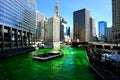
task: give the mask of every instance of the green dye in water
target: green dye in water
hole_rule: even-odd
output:
[[[95,72],[90,70],[89,67],[89,62],[87,60],[84,48],[82,47],[76,48],[64,46],[59,49],[64,53],[64,56],[50,60],[42,62],[41,61],[37,61],[32,59],[32,55],[37,54],[39,54],[51,51],[54,49],[42,49],[32,52],[23,54],[8,58],[9,59],[1,60],[0,63],[0,80],[101,80],[101,79]]]

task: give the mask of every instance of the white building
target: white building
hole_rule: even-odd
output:
[[[38,11],[36,11],[36,41],[39,42],[43,40],[44,38],[44,15]]]
[[[48,19],[46,19],[44,30],[45,30],[44,35],[45,39],[44,39],[46,43],[46,45],[56,47],[60,45],[60,30],[61,22],[61,18],[59,14],[58,2],[57,4],[56,2],[55,7],[55,12],[54,16]]]
[[[70,27],[70,38],[74,39],[73,38],[73,27]]]
[[[91,17],[90,20],[90,41],[94,41],[94,36],[95,38],[96,34],[95,22],[94,18]]]

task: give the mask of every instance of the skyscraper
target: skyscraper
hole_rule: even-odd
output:
[[[73,21],[74,33],[73,37],[74,35],[74,39],[76,39],[80,41],[90,41],[90,14],[89,10],[85,9],[83,9],[73,12]]]
[[[106,41],[111,41],[112,39],[112,28],[111,27],[107,27],[105,33],[105,37]]]
[[[36,11],[36,41],[39,42],[37,41],[42,41],[44,38],[44,23],[45,19],[44,21],[44,15],[38,11]]]
[[[115,41],[120,42],[120,0],[112,0],[112,21],[113,25],[112,28],[113,38],[114,43],[115,42],[117,42]]]
[[[70,26],[68,27],[66,27],[66,36],[70,36]]]
[[[101,22],[98,22],[98,25],[99,29],[98,27],[99,31],[98,29],[99,35],[100,42],[101,41],[103,41],[105,36],[105,32],[107,27],[107,22],[103,21],[99,21]]]
[[[73,39],[73,27],[71,25],[70,30],[70,38]]]
[[[90,21],[90,37],[91,35],[90,40],[93,41],[93,39],[96,35],[96,30],[95,25],[95,21],[91,16]]]
[[[65,27],[66,29],[67,20],[63,18],[61,22],[60,20],[61,24],[60,22],[61,26],[60,24],[60,41],[64,41],[65,37],[65,31],[66,33],[65,29],[66,31]]]
[[[35,36],[35,21],[36,15],[35,17],[36,13],[35,15],[36,7],[36,1],[34,0],[0,0],[0,50],[5,51],[7,49],[17,48],[26,47],[31,45],[33,41],[33,37]]]
[[[38,11],[36,11],[36,28],[37,26],[37,22],[45,21],[44,20],[44,14],[43,14]]]

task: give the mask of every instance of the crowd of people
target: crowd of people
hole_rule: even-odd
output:
[[[89,59],[91,65],[107,79],[110,80],[120,80],[120,76],[119,78],[120,72],[120,52],[119,52],[115,50],[113,50],[113,53],[106,52],[101,50],[102,49],[95,49],[91,47],[92,48],[87,48],[87,50],[86,48]]]

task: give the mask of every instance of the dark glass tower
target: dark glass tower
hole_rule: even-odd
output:
[[[73,12],[73,22],[74,34],[73,35],[74,39],[76,39],[80,41],[90,41],[90,11],[86,9],[83,9]]]

